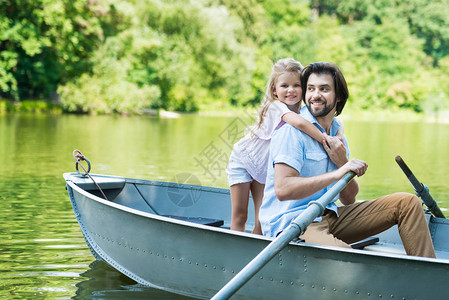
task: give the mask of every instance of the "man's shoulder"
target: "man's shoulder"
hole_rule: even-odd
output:
[[[272,147],[280,148],[286,147],[290,147],[294,145],[301,147],[307,144],[307,135],[293,126],[287,123],[283,124],[283,125],[276,129],[272,137],[271,142]]]

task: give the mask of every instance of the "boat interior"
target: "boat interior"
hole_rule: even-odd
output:
[[[65,173],[64,178],[74,183],[82,189],[100,198],[116,203],[139,211],[193,223],[229,229],[231,216],[229,189],[225,189],[176,183],[134,179],[119,177],[99,175],[92,175],[95,183],[89,177],[73,173]],[[396,225],[381,234],[353,244],[353,248],[371,251],[406,255]],[[435,218],[427,213],[427,218],[437,257],[441,259],[449,259],[449,219]],[[247,233],[251,232],[253,225],[254,211],[251,206],[248,211]]]

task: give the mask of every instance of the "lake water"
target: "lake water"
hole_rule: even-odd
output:
[[[199,180],[198,184],[226,187],[227,183],[225,172],[226,162],[231,150],[230,146],[240,134],[242,128],[251,121],[247,115],[223,117],[185,115],[175,119],[167,119],[145,116],[132,117],[102,116],[2,115],[0,122],[0,298],[97,299],[125,298],[168,299],[188,299],[183,297],[141,286],[101,262],[95,262],[86,245],[74,216],[62,177],[62,173],[76,170],[72,152],[77,148],[93,163],[91,172],[154,180],[177,181],[177,174],[190,173]],[[350,143],[352,157],[366,160],[369,165],[367,174],[359,179],[361,189],[358,199],[371,199],[381,195],[398,191],[413,192],[412,187],[393,159],[400,154],[419,180],[426,184],[444,212],[449,208],[449,192],[446,179],[449,172],[449,124],[413,122],[374,122],[345,120],[346,135]]]

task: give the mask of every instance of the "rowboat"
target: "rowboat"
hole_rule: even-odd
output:
[[[93,174],[87,176],[78,172],[63,175],[75,215],[87,244],[95,259],[104,261],[120,272],[139,283],[167,291],[202,299],[210,299],[257,255],[271,243],[274,239],[250,233],[253,215],[249,215],[247,232],[237,232],[229,229],[231,213],[229,190],[174,182],[166,182]],[[406,256],[396,227],[391,228],[370,241],[354,245],[355,249],[349,249],[311,244],[298,240],[291,241],[233,295],[232,299],[433,299],[449,299],[447,284],[449,280],[449,220],[427,214],[427,220],[436,251],[437,259]]]

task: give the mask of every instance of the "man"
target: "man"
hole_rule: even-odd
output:
[[[342,141],[334,138],[323,141],[323,145],[288,124],[285,124],[276,130],[271,140],[269,164],[263,201],[260,211],[260,219],[264,235],[275,237],[285,229],[302,212],[306,209],[309,202],[318,199],[337,181],[350,171],[355,172],[357,176],[362,176],[368,167],[364,161],[356,159],[349,160],[349,150],[346,140]],[[310,243],[346,247],[350,247],[349,244],[379,233],[397,224],[404,247],[408,255],[436,257],[425,217],[420,201],[415,195],[404,193],[390,194],[374,200],[355,203],[359,187],[357,182],[354,178],[348,184],[326,209],[323,215],[310,224],[301,238]],[[311,64],[304,69],[302,81],[304,105],[299,114],[330,136],[334,136],[340,125],[333,118],[341,113],[349,96],[345,79],[337,66],[328,63],[321,62]],[[343,205],[339,207],[334,203],[338,198]]]

